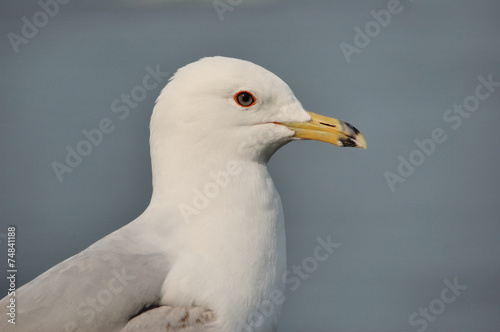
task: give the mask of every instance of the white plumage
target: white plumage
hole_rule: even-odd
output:
[[[6,323],[3,316],[0,331],[166,331],[263,331],[276,331],[281,305],[275,298],[284,291],[284,278],[286,259],[284,221],[280,198],[265,165],[275,151],[288,142],[298,139],[316,139],[342,146],[367,147],[364,139],[355,128],[342,121],[324,117],[305,111],[288,86],[274,74],[250,62],[222,57],[204,58],[179,69],[159,96],[151,120],[151,155],[153,175],[153,193],[150,204],[144,213],[135,220],[76,255],[57,265],[18,290],[16,296],[18,315],[16,327]],[[259,306],[273,302],[273,312],[268,315],[258,315]],[[8,299],[4,298],[0,303],[4,309]]]

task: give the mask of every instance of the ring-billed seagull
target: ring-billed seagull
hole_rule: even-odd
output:
[[[228,331],[276,331],[283,296],[286,261],[284,218],[280,199],[266,166],[273,153],[292,140],[309,139],[327,142],[339,146],[367,148],[365,138],[349,123],[305,111],[287,84],[271,72],[250,62],[226,57],[208,57],[187,65],[177,71],[158,97],[150,123],[150,144],[153,180],[153,191],[150,205],[138,218],[77,254],[60,263],[0,301],[3,312],[14,298],[16,306],[15,326],[8,322],[9,316],[2,313],[0,331]],[[266,315],[259,311],[266,304]]]

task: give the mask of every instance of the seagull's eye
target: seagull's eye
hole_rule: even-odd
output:
[[[253,106],[256,102],[256,100],[253,94],[247,91],[240,91],[234,95],[234,99],[238,105],[239,105],[243,107],[248,107]]]

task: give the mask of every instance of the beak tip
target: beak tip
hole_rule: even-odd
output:
[[[367,143],[364,137],[360,132],[356,138],[357,146],[358,147],[366,150],[367,148]]]
[[[334,144],[340,147],[350,147],[366,149],[367,148],[367,144],[365,139],[361,133],[357,132],[355,135],[344,137],[340,137],[335,143],[331,142]]]

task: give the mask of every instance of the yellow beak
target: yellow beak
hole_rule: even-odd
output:
[[[308,113],[311,117],[311,121],[307,122],[284,122],[279,124],[283,125],[294,131],[295,133],[294,137],[321,141],[333,144],[342,147],[356,147],[366,149],[367,145],[366,141],[362,134],[353,126],[346,122],[309,112]]]

